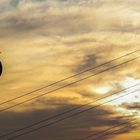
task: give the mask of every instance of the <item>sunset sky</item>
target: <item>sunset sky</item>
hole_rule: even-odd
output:
[[[71,83],[99,72],[106,69],[135,58],[139,56],[140,50],[132,54],[93,70],[66,80],[57,84],[30,94],[21,98],[5,103],[4,102],[41,88],[55,82],[99,65],[134,51],[140,49],[140,1],[138,0],[0,0],[0,53],[0,59],[3,65],[3,73],[0,79],[0,136],[19,129],[44,119],[80,106],[116,92],[140,83],[140,58],[120,66],[84,80],[36,99],[20,105],[16,105],[29,99],[33,98]],[[140,89],[140,85],[137,86],[120,93],[116,95],[86,106],[77,110],[80,111],[108,101],[126,94],[128,95],[113,101],[60,122],[42,129],[33,133],[19,137],[17,140],[81,140],[93,134],[101,133],[105,130],[121,123],[126,123],[116,129],[123,128],[123,129],[114,134],[110,134],[105,137],[99,138],[96,140],[140,140],[140,90],[132,94],[128,94],[133,91]],[[0,140],[6,140],[14,135],[6,137],[0,137]],[[97,138],[91,137],[86,140],[94,140]],[[16,106],[9,109],[5,109],[15,105]],[[56,119],[52,119],[50,122],[56,121]],[[46,123],[36,126],[39,127]],[[1,112],[4,108],[5,111]],[[67,115],[71,115],[73,112]]]

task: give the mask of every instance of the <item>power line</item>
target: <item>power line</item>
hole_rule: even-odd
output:
[[[74,84],[85,80],[100,74],[106,72],[107,71],[115,68],[123,65],[133,61],[139,58],[140,58],[140,56],[134,58],[119,64],[106,69],[91,75],[83,78],[79,80],[73,82],[61,87],[55,89],[50,91],[37,96],[26,100],[22,102],[16,104],[9,107],[5,108],[1,110],[0,109],[0,113],[10,109],[18,106],[28,102],[36,99],[41,97],[50,93],[52,93],[61,89],[63,89]]]
[[[127,128],[127,126],[124,127],[126,128],[121,128],[117,130],[110,133],[108,133],[102,136],[103,137],[108,136],[110,134],[111,135],[116,133],[120,131],[121,129],[121,131]],[[135,122],[135,123],[132,124],[134,125],[138,123],[139,122]],[[99,138],[99,137],[98,136],[98,138]]]
[[[115,67],[120,66],[118,65],[116,66],[115,66],[111,68],[108,69],[111,69]],[[139,57],[132,59],[134,60],[138,58]],[[101,73],[105,71],[107,71],[105,70],[103,71],[101,71]],[[125,64],[123,63],[119,65]],[[129,62],[132,61],[131,59]],[[128,62],[128,61],[127,60],[127,62]],[[125,63],[126,63],[126,62],[125,61]],[[86,78],[87,78],[87,77],[86,76]],[[80,78],[80,80],[81,80],[81,79]],[[77,81],[76,80],[76,82],[77,82]]]
[[[71,116],[65,117],[60,119],[45,125],[41,126],[37,128],[35,128],[29,131],[21,133],[22,134],[17,135],[7,139],[8,140],[12,140],[27,134],[37,131],[48,126],[50,126],[65,120],[67,119],[78,115],[88,111],[101,106],[108,103],[116,100],[129,95],[136,92],[140,91],[140,89],[136,90],[132,92],[126,94],[118,97],[110,100],[103,103],[89,108],[81,111],[80,112],[76,112],[76,113],[69,115]]]
[[[14,133],[19,132],[23,130],[27,129],[42,123],[48,121],[52,119],[57,119],[55,118],[60,117],[66,114],[70,113],[74,111],[82,108],[88,105],[95,103],[108,97],[111,97],[112,96],[120,93],[135,87],[139,85],[140,85],[140,83],[138,83],[134,85],[127,88],[122,89],[122,90],[112,93],[114,94],[104,96],[100,98],[99,98],[94,101],[89,102],[78,107],[73,108],[64,112],[58,114],[42,120],[38,122],[32,124],[22,128],[8,133],[3,135],[0,135],[0,137],[3,137],[8,136]]]
[[[121,126],[129,124],[126,122],[122,122],[124,123],[120,123],[105,130],[101,132],[94,134],[92,134],[82,139],[79,140],[86,140],[93,137],[93,140],[97,140],[95,139],[108,135],[108,133],[106,133],[113,129]],[[134,122],[138,120],[137,119],[133,119]],[[111,133],[110,132],[110,134],[111,134]]]
[[[93,139],[94,140],[98,138],[99,139],[99,138],[105,137],[105,136],[111,135],[116,133],[119,132],[121,130],[121,131],[127,128],[127,126],[124,126],[124,128],[120,128],[121,129],[115,130],[116,131],[110,132],[110,133],[105,133],[104,135],[103,132],[100,133],[100,136],[99,136]],[[135,122],[133,119],[134,122],[133,122],[133,125],[137,124],[138,122],[137,121]],[[113,128],[108,129],[108,131],[113,129]],[[120,124],[120,127],[121,125],[125,125],[125,124]],[[119,126],[116,126],[116,127],[119,127]],[[126,124],[127,125],[127,124]],[[115,128],[115,127],[114,127]],[[106,132],[107,132],[107,131]]]
[[[1,105],[6,104],[7,103],[18,99],[31,94],[38,91],[42,90],[46,88],[54,85],[67,80],[82,74],[88,72],[97,68],[105,65],[120,59],[122,58],[130,55],[140,51],[140,49],[136,50],[132,52],[126,54],[119,57],[106,62],[101,64],[94,67],[92,67],[89,69],[87,69],[76,74],[68,77],[55,82],[43,87],[39,88],[27,93],[14,98],[3,102],[1,103],[0,104]]]
[[[129,95],[130,94],[135,93],[133,92],[129,92],[131,93],[126,94],[111,100],[101,104],[91,107],[88,109],[86,109],[76,113],[64,118],[58,120],[50,123],[46,125],[44,125],[40,127],[33,129],[27,132],[25,132],[19,135],[17,135],[11,138],[10,138],[6,140],[11,140],[26,134],[31,133],[38,130],[46,127],[57,123],[67,119],[75,116],[81,114],[90,110],[101,106],[110,102],[114,101],[118,99]],[[135,91],[136,93],[136,91],[140,91],[140,89],[139,89]]]

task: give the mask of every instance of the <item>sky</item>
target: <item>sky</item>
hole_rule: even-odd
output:
[[[125,64],[102,73],[99,72],[139,56],[139,51],[132,54],[80,75],[74,77],[54,85],[32,93],[28,95],[6,103],[1,104],[5,102],[60,80],[97,66],[113,59],[134,51],[140,49],[140,33],[140,1],[136,0],[0,0],[0,53],[0,59],[3,65],[3,73],[0,78],[0,110],[16,105],[16,106],[6,110],[0,113],[0,136],[19,129],[44,119],[69,110],[80,107],[81,105],[88,104],[86,106],[66,115],[66,117],[72,114],[95,106],[114,99],[118,99],[100,106],[52,125],[30,134],[19,137],[16,139],[23,140],[81,140],[90,135],[94,134],[101,133],[105,130],[121,123],[126,124],[115,129],[123,128],[116,133],[100,138],[100,140],[140,140],[140,92],[138,91],[132,94],[128,94],[129,93],[139,89],[139,85],[131,89],[128,89],[118,94],[92,104],[87,103],[95,101],[99,98],[106,96],[134,85],[140,83],[140,77],[139,68],[140,62],[139,58]],[[78,80],[89,76],[97,73],[101,73],[84,80],[76,83],[64,88],[23,104],[17,105],[27,100],[64,86]],[[0,140],[7,140],[7,137],[0,137]],[[121,98],[118,97],[126,94],[128,95]],[[87,139],[94,140],[94,136]],[[52,119],[51,122],[56,121],[56,119]],[[8,138],[14,136],[10,135]],[[45,123],[38,126],[44,125]]]

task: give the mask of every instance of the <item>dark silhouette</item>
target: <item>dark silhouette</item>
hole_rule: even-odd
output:
[[[1,77],[2,71],[3,67],[2,69],[2,64],[0,60],[0,75]]]

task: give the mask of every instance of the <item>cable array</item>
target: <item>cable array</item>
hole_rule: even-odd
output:
[[[85,70],[78,73],[65,78],[50,84],[34,90],[30,92],[24,94],[9,100],[5,101],[1,103],[0,104],[1,105],[5,104],[18,99],[31,94],[38,91],[42,90],[48,87],[50,87],[57,84],[72,78],[78,76],[87,72],[91,72],[90,71],[95,69],[99,67],[101,67],[115,61],[125,57],[136,53],[140,51],[140,49],[136,49],[138,50],[133,51],[121,56],[116,58],[103,63],[98,65]]]
[[[91,140],[96,140],[100,138],[102,138],[109,135],[113,134],[121,130],[121,131],[127,128],[128,126],[127,127],[128,123],[128,122],[124,122],[120,123],[105,130],[101,132],[94,134],[88,136],[82,139],[79,140],[88,140],[90,138],[94,138]],[[136,119],[133,119],[133,121],[130,121],[130,123],[134,124],[132,125],[138,124],[138,119],[134,118]],[[123,127],[124,128],[120,128],[114,131],[111,131],[114,129],[119,127]]]
[[[22,136],[33,132],[37,131],[41,129],[55,124],[61,122],[65,120],[73,117],[84,113],[88,111],[96,108],[101,107],[101,106],[114,101],[119,99],[123,97],[125,97],[136,92],[140,91],[140,89],[136,89],[138,90],[135,90],[131,92],[120,96],[110,100],[94,106],[90,107],[87,109],[85,109],[81,111],[75,113],[63,118],[61,118],[53,122],[51,122],[42,126],[32,129],[26,132],[24,132],[20,134],[13,137],[7,139],[7,140],[11,140]],[[18,131],[20,130],[18,130],[14,132],[10,132],[12,133],[10,135]],[[8,136],[6,135],[2,136],[0,137],[3,137]]]
[[[91,101],[85,104],[79,106],[75,108],[73,108],[62,113],[60,113],[54,116],[49,117],[24,127],[0,136],[0,138],[3,138],[8,137],[8,139],[6,140],[12,140],[17,138],[31,133],[39,130],[46,127],[56,124],[65,120],[84,113],[92,109],[94,109],[111,102],[117,100],[121,98],[140,91],[140,89],[135,90],[131,92],[120,96],[110,100],[97,105],[91,106],[88,109],[80,110],[79,111],[69,115],[70,116],[63,117],[63,116],[67,114],[78,110],[89,105],[95,104],[97,102],[112,96],[126,91],[127,90],[137,86],[140,85],[140,83],[138,83],[136,84],[131,86],[127,88],[123,89],[119,91],[103,97],[96,99],[98,100]],[[80,82],[95,76],[101,74],[105,72],[124,65],[134,61],[140,58],[140,56],[138,56],[121,63],[105,69],[93,74],[91,74],[88,76],[75,81],[65,85],[44,93],[32,98],[28,99],[24,101],[0,110],[0,113],[6,111],[10,109],[26,103],[39,98],[46,95],[54,92],[65,88]],[[30,92],[26,93],[22,95],[6,101],[0,103],[0,105],[3,105],[21,98],[31,94],[35,92],[40,91],[48,87],[50,87],[57,84],[72,78],[74,78],[79,75],[81,75],[95,69],[103,66],[110,63],[125,57],[136,53],[140,51],[140,49],[139,49],[132,52],[126,54],[114,59],[91,68],[76,74],[60,80],[48,85],[34,90]],[[31,127],[37,126],[43,123],[45,122],[45,123],[47,122],[47,124],[34,128]],[[57,119],[59,120],[54,121],[49,123],[48,121],[53,120],[53,119]],[[14,134],[15,134],[17,135],[12,136],[10,136]],[[30,128],[32,128],[31,130],[27,130]],[[62,118],[59,119],[60,118],[58,117],[62,117]],[[80,140],[84,140],[86,139],[82,139]],[[25,132],[21,132],[24,131],[25,129]],[[87,138],[90,137],[89,135]],[[19,134],[16,133],[21,133]]]
[[[1,111],[0,109],[0,113],[6,111],[10,109],[26,103],[39,98],[48,94],[52,93],[61,89],[63,89],[70,86],[85,80],[90,78],[96,76],[105,72],[121,66],[136,60],[140,58],[140,56],[138,56],[134,58],[126,61],[117,65],[113,66],[101,71],[91,75],[83,78],[79,80],[77,80],[68,84],[67,84],[64,86],[62,86],[58,88],[52,90],[48,92],[44,93],[32,98],[28,99],[24,101],[11,106],[3,109]]]

